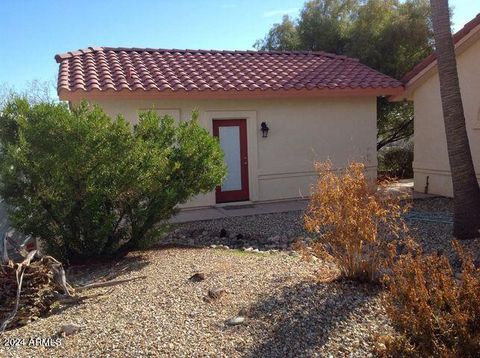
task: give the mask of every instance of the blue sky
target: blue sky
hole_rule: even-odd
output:
[[[21,90],[30,80],[54,81],[56,77],[57,65],[54,60],[55,54],[90,46],[108,46],[205,49],[251,49],[254,42],[265,35],[273,24],[280,21],[283,14],[297,15],[305,0],[123,0],[0,0],[0,83]],[[450,0],[450,5],[455,8],[453,22],[456,31],[480,11],[480,0]]]

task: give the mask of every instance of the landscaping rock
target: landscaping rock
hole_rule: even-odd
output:
[[[229,325],[231,326],[243,324],[245,320],[245,317],[241,316],[237,316],[232,318],[227,321],[227,325]]]
[[[221,288],[213,288],[215,289],[210,289],[208,290],[208,294],[207,301],[209,301],[209,302],[218,300],[223,297],[226,293],[227,292],[225,289]]]
[[[343,280],[319,283],[316,279],[324,273],[335,271],[335,265],[314,257],[310,263],[291,259],[286,254],[279,254],[280,244],[289,244],[300,237],[308,243],[308,235],[302,228],[301,212],[283,213],[231,218],[178,225],[163,242],[167,244],[183,244],[190,239],[201,249],[171,248],[130,253],[125,259],[140,263],[134,272],[121,272],[127,278],[132,275],[146,275],[147,279],[122,285],[101,299],[92,299],[29,325],[5,333],[5,338],[28,337],[48,337],[66,322],[76,322],[80,317],[88,319],[88,325],[78,334],[74,334],[60,347],[44,350],[33,347],[18,347],[16,351],[0,346],[0,357],[102,356],[121,357],[151,356],[182,357],[204,356],[219,357],[362,357],[375,356],[376,334],[389,334],[393,330],[382,303],[382,292],[374,287]],[[451,256],[452,224],[409,219],[408,224],[426,251],[442,250]],[[424,218],[428,219],[428,213],[452,213],[451,199],[440,198],[414,202],[415,209],[425,213]],[[236,294],[225,296],[214,304],[203,304],[202,297],[208,296],[207,287],[228,289]],[[205,275],[201,270],[208,266],[208,287],[203,284],[185,284],[185,278],[194,272]],[[235,251],[222,250],[226,246],[236,249],[248,248],[264,250],[272,255],[240,255]],[[228,227],[229,231],[245,235],[242,241],[218,236],[223,227]],[[479,239],[460,243],[468,249],[480,252]],[[217,250],[210,250],[209,245],[216,245]]]
[[[69,323],[71,324],[66,324],[62,326],[59,332],[59,335],[64,337],[72,335],[82,330],[83,328],[84,327],[76,324]]]
[[[204,280],[205,280],[205,274],[201,272],[197,272],[189,278],[190,281],[195,282],[200,282]]]

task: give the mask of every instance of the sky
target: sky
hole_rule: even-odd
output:
[[[169,48],[186,49],[216,49],[239,50],[252,49],[256,40],[264,37],[273,24],[280,22],[283,15],[297,16],[305,0],[74,0],[0,0],[0,85],[22,91],[31,80],[55,82],[58,68],[54,58],[56,54],[93,46]],[[480,12],[480,0],[450,0],[450,6],[454,8],[454,30],[458,30],[467,22]]]

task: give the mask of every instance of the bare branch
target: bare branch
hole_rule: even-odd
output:
[[[111,281],[103,282],[98,282],[90,284],[84,286],[76,287],[74,291],[79,292],[89,289],[105,287],[108,287],[128,282],[141,279],[144,279],[148,276],[140,276],[128,279]]]

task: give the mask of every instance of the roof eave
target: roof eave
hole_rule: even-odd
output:
[[[437,66],[437,61],[435,53],[432,53],[402,78],[402,81],[405,85],[405,91],[399,96],[393,96],[389,99],[392,101],[412,100],[413,96],[413,92],[430,76],[434,74]],[[462,53],[480,38],[480,15],[477,15],[475,18],[453,36],[455,47],[456,56]]]
[[[132,99],[264,99],[287,98],[347,97],[363,97],[396,96],[401,94],[405,89],[401,86],[398,87],[372,88],[314,89],[266,90],[248,90],[240,91],[236,90],[228,91],[223,90],[211,91],[200,91],[196,90],[186,91],[182,90],[178,91],[160,91],[152,90],[148,91],[138,90],[134,91],[126,90],[117,91],[111,90],[102,91],[98,90],[84,91],[80,90],[70,91],[61,88],[58,93],[60,99],[68,101],[93,100],[109,100]]]

